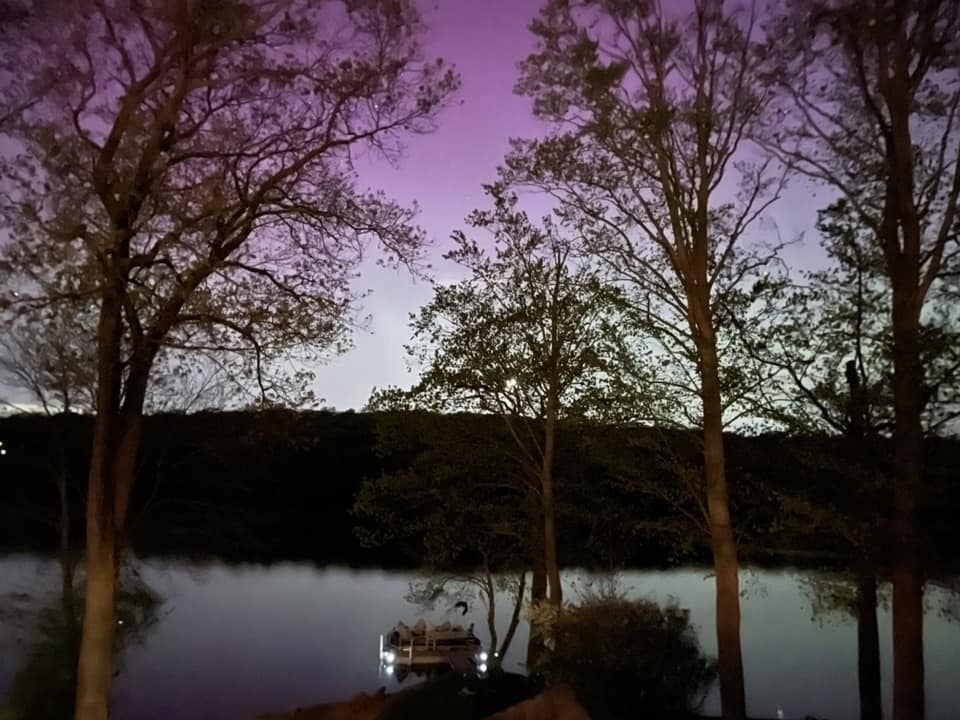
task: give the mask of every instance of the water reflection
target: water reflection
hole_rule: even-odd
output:
[[[141,566],[142,579],[166,600],[144,643],[127,649],[114,692],[114,715],[125,720],[150,720],[175,717],[179,720],[241,720],[294,707],[333,701],[397,682],[379,675],[378,636],[398,620],[440,623],[453,618],[445,601],[430,610],[407,600],[411,583],[423,580],[417,574],[315,567],[307,565],[233,566],[147,559]],[[849,612],[815,615],[808,581],[832,576],[788,571],[757,571],[742,578],[750,591],[743,599],[743,640],[749,711],[754,716],[773,717],[781,706],[787,719],[807,714],[838,720],[859,716],[857,628]],[[957,588],[934,586],[927,593],[928,612],[926,626],[928,720],[953,720],[960,716],[960,702],[954,681],[960,657],[960,623],[949,620]],[[691,568],[657,572],[623,572],[619,578],[629,597],[654,597],[661,605],[674,598],[679,607],[687,609],[705,655],[715,656],[713,584],[706,570]],[[55,561],[20,555],[0,558],[0,598],[10,598],[12,593],[56,597],[60,575]],[[10,698],[14,672],[27,661],[26,649],[5,621],[0,626],[0,706]],[[882,602],[877,612],[884,710],[890,716],[890,614]],[[530,630],[522,614],[504,668],[522,672]],[[495,627],[501,644],[507,634],[515,598],[510,591],[497,590]],[[482,603],[472,603],[467,617],[456,616],[457,622],[474,622],[478,636],[489,648],[490,636]],[[566,595],[572,599],[590,575],[570,573],[565,577]],[[703,706],[706,714],[718,714],[719,704],[714,691]]]
[[[879,593],[876,575],[869,566],[863,565],[856,573],[847,575],[814,575],[802,578],[800,584],[811,603],[813,618],[822,622],[832,614],[838,613],[855,624],[857,640],[857,670],[860,720],[881,720],[883,704],[880,638],[877,614],[878,606],[889,609],[889,599],[885,593]]]
[[[17,669],[12,676],[0,717],[6,720],[61,720],[73,715],[77,678],[77,665],[82,632],[83,588],[76,578],[76,560],[65,554],[59,556],[60,584],[59,593],[53,598],[38,587],[36,596],[19,592],[23,604],[40,605],[21,647]],[[143,642],[157,622],[161,599],[144,581],[137,570],[136,563],[124,563],[120,576],[118,602],[118,627],[115,637],[115,655],[118,676],[122,674],[125,650]],[[26,620],[27,613],[23,613],[20,620]]]

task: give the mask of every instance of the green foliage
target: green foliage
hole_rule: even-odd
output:
[[[516,207],[517,199],[494,187],[488,189],[495,209],[473,212],[468,221],[476,230],[489,230],[493,246],[488,250],[478,240],[458,231],[454,236],[455,247],[444,256],[468,273],[467,279],[448,285],[435,284],[433,298],[411,321],[414,339],[407,352],[422,366],[421,380],[405,396],[407,403],[436,410],[475,411],[543,420],[550,395],[556,395],[559,418],[597,416],[616,400],[611,383],[628,349],[619,312],[623,300],[618,290],[603,281],[596,264],[583,258],[567,230],[546,217],[539,227]],[[522,444],[529,455],[536,454],[528,438]]]
[[[550,683],[562,682],[570,685],[595,720],[616,720],[641,717],[684,717],[699,709],[716,676],[715,662],[703,656],[689,619],[689,612],[672,605],[661,607],[649,600],[629,600],[608,587],[584,595],[578,605],[565,607],[560,610],[544,609],[539,618],[550,641],[535,670],[545,675]]]

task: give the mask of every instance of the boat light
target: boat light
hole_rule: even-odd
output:
[[[481,662],[486,662],[488,659],[488,653],[484,651],[483,651],[479,653],[479,658]]]
[[[481,663],[478,667],[479,673],[483,673],[487,672],[487,667],[486,663]]]
[[[396,656],[394,652],[390,651],[388,651],[385,655],[386,663],[390,664],[394,663],[396,659]]]
[[[393,675],[394,671],[394,667],[392,665],[388,665],[385,669],[385,672],[387,676]]]

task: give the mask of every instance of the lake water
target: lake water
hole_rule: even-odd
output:
[[[404,599],[415,573],[316,567],[306,564],[243,565],[149,559],[139,562],[142,579],[162,598],[157,621],[140,644],[126,649],[115,685],[114,716],[118,720],[243,720],[263,713],[340,699],[384,685],[395,688],[396,679],[382,676],[377,663],[378,636],[400,619],[410,623],[421,617],[434,622],[455,619],[447,604],[428,612]],[[856,625],[844,612],[814,613],[809,581],[818,577],[806,571],[744,571],[743,575],[742,634],[749,713],[773,718],[781,707],[786,718],[800,718],[807,714],[838,720],[858,717]],[[39,606],[56,604],[60,580],[58,565],[50,559],[26,555],[0,556],[0,601],[7,605],[0,614],[0,708],[31,639],[32,623]],[[944,589],[930,588],[925,633],[928,720],[960,719],[960,599]],[[715,654],[712,578],[701,568],[630,572],[619,573],[619,584],[632,595],[652,597],[688,608],[705,652]],[[879,609],[885,711],[889,714],[891,683],[889,610]],[[503,664],[509,669],[521,670],[529,631],[523,623]],[[565,578],[570,600],[587,584],[604,578],[570,571]],[[475,622],[478,635],[486,642],[484,610],[475,603],[464,622]],[[509,619],[510,599],[504,595],[497,601],[501,639]],[[716,691],[707,699],[706,713],[719,712]]]

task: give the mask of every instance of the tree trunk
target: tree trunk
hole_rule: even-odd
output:
[[[894,720],[922,720],[925,712],[923,638],[923,581],[916,513],[922,473],[922,377],[919,364],[919,316],[897,298],[895,291],[894,306],[894,407],[895,413],[893,538],[894,542],[893,599]]]
[[[848,420],[846,435],[849,450],[859,470],[856,495],[862,514],[861,532],[856,533],[857,539],[854,551],[857,555],[856,600],[858,667],[858,683],[861,720],[882,720],[882,699],[879,636],[877,616],[877,587],[873,549],[880,540],[878,532],[877,494],[878,490],[871,467],[871,459],[867,442],[868,419],[867,414],[868,400],[865,394],[864,380],[859,371],[861,357],[858,351],[855,360],[848,361],[846,371],[849,394],[847,409]]]
[[[535,606],[543,601],[546,597],[547,585],[545,565],[545,554],[543,548],[543,521],[542,504],[535,488],[530,486],[527,497],[529,518],[531,565],[531,605]],[[534,667],[542,654],[544,643],[543,635],[538,623],[531,618],[526,660],[527,669]]]
[[[78,674],[76,720],[106,720],[109,716],[110,689],[113,670],[113,652],[117,581],[117,565],[116,550],[111,540],[106,538],[88,545],[86,556],[87,582]]]
[[[129,362],[125,385],[121,360],[122,324],[122,304],[118,293],[107,293],[102,303],[98,325],[97,409],[88,484],[86,542],[87,585],[78,669],[76,720],[108,720],[112,671],[119,563],[126,527],[126,521],[139,449],[143,405],[153,353],[149,348]]]
[[[880,651],[877,612],[877,593],[876,578],[872,568],[862,567],[858,573],[857,584],[857,631],[858,653],[858,678],[861,720],[882,720]]]
[[[704,458],[707,504],[716,579],[716,620],[722,713],[725,720],[745,720],[745,688],[740,639],[740,615],[737,547],[730,519],[728,492],[725,470],[722,411],[717,355],[712,342],[701,342],[700,353],[703,410]]]
[[[489,653],[492,654],[496,651],[498,644],[498,635],[496,627],[496,590],[493,576],[489,569],[490,568],[486,568],[484,582],[487,599],[487,618],[488,630],[490,638]]]
[[[109,701],[113,664],[113,646],[118,568],[114,511],[114,457],[116,450],[116,436],[123,378],[121,361],[122,327],[122,302],[118,293],[107,291],[102,299],[97,331],[97,410],[88,480],[85,557],[87,585],[78,669],[77,695],[75,713],[76,720],[106,720],[109,715]]]
[[[543,507],[544,552],[545,567],[548,587],[548,602],[559,607],[562,603],[562,591],[557,551],[554,484],[555,430],[556,426],[557,402],[551,397],[548,401],[545,428],[543,460],[541,476],[541,491]]]
[[[101,412],[97,415],[90,473],[87,512],[86,550],[85,557],[87,582],[78,671],[76,710],[76,720],[108,720],[110,689],[113,670],[113,652],[116,606],[118,563],[112,512],[108,512],[108,475],[111,464],[111,419],[107,413]]]

